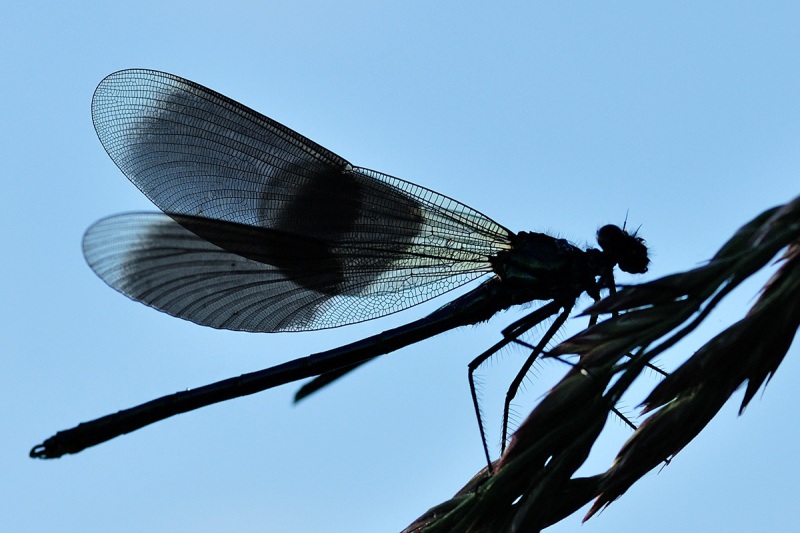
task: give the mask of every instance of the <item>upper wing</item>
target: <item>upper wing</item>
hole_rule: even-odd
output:
[[[125,215],[100,221],[87,232],[83,247],[89,264],[107,283],[130,297],[174,315],[210,326],[253,331],[305,330],[337,326],[387,315],[438,295],[489,271],[488,257],[508,246],[509,232],[479,212],[442,195],[394,177],[353,166],[340,157],[282,125],[211,90],[169,74],[145,70],[127,70],[110,75],[97,87],[92,104],[93,121],[102,144],[125,175],[171,218],[157,215]]]

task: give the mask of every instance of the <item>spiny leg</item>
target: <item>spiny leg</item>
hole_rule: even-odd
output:
[[[552,301],[542,307],[514,322],[502,331],[503,338],[470,362],[468,366],[468,377],[472,399],[484,451],[489,471],[492,472],[492,465],[480,410],[480,405],[474,380],[474,372],[484,362],[508,344],[515,341],[521,335],[557,312],[562,307],[559,303]]]
[[[531,353],[511,384],[507,392],[504,408],[501,445],[501,453],[505,450],[508,434],[508,426],[511,403],[515,397],[525,376],[535,361],[543,352],[549,342],[555,334],[563,325],[567,319],[574,303],[564,307],[564,311],[554,322],[536,346],[517,338],[508,339],[506,343],[511,342],[521,345],[531,350]],[[611,405],[610,410],[635,431],[638,427],[615,407]],[[610,296],[616,293],[616,286],[612,277],[607,286]],[[587,328],[597,324],[599,316],[598,314],[591,314]],[[668,376],[669,374],[651,363],[645,365],[664,376]],[[478,414],[478,421],[481,428],[481,434],[484,439],[484,448],[486,449],[484,434],[479,413]],[[504,336],[508,337],[507,333],[511,330],[516,323],[504,330]],[[518,336],[529,328],[512,331]],[[574,364],[558,357],[562,362],[574,366]],[[473,385],[471,380],[471,387],[473,391],[473,401],[476,402]],[[479,364],[489,357],[480,357],[476,361],[480,359]],[[616,311],[612,313],[613,318],[619,315]],[[594,297],[595,302],[599,301],[599,297]]]
[[[554,322],[536,346],[530,344],[517,338],[511,340],[516,343],[531,349],[531,353],[526,361],[515,377],[507,392],[504,407],[501,444],[501,453],[505,450],[508,434],[508,428],[511,403],[516,396],[523,379],[535,361],[544,351],[547,345],[555,334],[563,325],[566,321],[575,303],[574,300],[570,305],[564,306],[564,311]],[[599,314],[591,314],[587,328],[597,324]],[[612,276],[610,284],[608,288],[610,294],[616,293],[616,288]],[[600,300],[599,296],[593,297],[595,303]],[[623,416],[623,420],[630,425],[633,425]],[[560,358],[561,361],[567,362]]]
[[[551,325],[534,348],[512,382],[506,394],[503,417],[501,444],[501,454],[505,449],[507,438],[510,405],[517,393],[523,379],[535,361],[543,352],[547,345],[556,333],[565,323],[574,305],[564,306],[564,310]]]
[[[510,408],[511,402],[516,395],[523,379],[536,359],[543,353],[546,346],[558,330],[563,325],[576,302],[573,301],[570,305],[564,307],[565,310],[550,327],[538,344],[534,346],[518,338],[511,339],[512,341],[531,350],[531,353],[523,366],[518,373],[507,391],[503,417],[501,447],[501,454],[505,449],[507,439]],[[599,314],[591,314],[587,328],[596,325]],[[608,291],[612,294],[617,291],[612,278],[612,282]],[[599,295],[593,298],[596,304],[600,299]],[[558,358],[566,363],[568,361]]]

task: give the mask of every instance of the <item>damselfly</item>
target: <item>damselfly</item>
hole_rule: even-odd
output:
[[[387,315],[420,303],[484,276],[482,284],[423,318],[351,344],[255,372],[164,397],[62,431],[31,450],[31,457],[52,458],[84,449],[174,415],[305,378],[316,377],[300,389],[297,398],[305,396],[369,360],[456,327],[482,322],[505,308],[534,301],[547,302],[503,330],[503,337],[469,365],[474,404],[478,407],[471,374],[479,364],[512,341],[528,346],[532,352],[507,394],[506,410],[527,370],[568,317],[578,297],[585,293],[597,301],[602,289],[615,290],[614,267],[630,273],[645,273],[649,262],[643,238],[609,224],[596,233],[600,248],[583,250],[562,239],[535,232],[514,233],[475,210],[434,191],[382,173],[358,167],[290,129],[222,95],[177,76],[149,70],[126,70],[110,75],[99,84],[92,101],[92,119],[103,146],[120,169],[163,213],[130,213],[110,217],[93,224],[84,237],[84,252],[89,265],[106,283],[127,296],[171,315],[216,328],[256,332],[301,331],[338,327]],[[554,314],[558,316],[535,347],[519,340],[520,335]]]

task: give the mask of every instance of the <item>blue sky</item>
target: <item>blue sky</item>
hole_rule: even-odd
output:
[[[92,222],[111,213],[152,208],[107,158],[92,128],[89,104],[96,83],[115,70],[140,66],[168,71],[204,84],[288,125],[357,164],[420,183],[471,205],[511,229],[549,231],[587,245],[600,225],[627,220],[646,237],[654,253],[650,279],[697,265],[710,256],[739,225],[763,210],[797,196],[800,172],[800,5],[774,1],[767,7],[735,2],[649,4],[634,2],[513,3],[409,2],[376,5],[370,2],[226,2],[160,2],[59,4],[35,2],[9,4],[3,9],[0,162],[3,299],[0,342],[0,472],[0,530],[21,532],[57,528],[62,531],[398,531],[430,506],[450,496],[482,466],[482,452],[469,398],[465,366],[519,313],[509,312],[483,326],[457,331],[384,358],[296,407],[291,386],[177,417],[74,456],[48,462],[28,460],[28,449],[57,430],[175,391],[247,372],[365,336],[417,317],[443,302],[437,301],[385,319],[346,328],[306,334],[243,334],[206,329],[128,301],[94,276],[81,257],[81,235]],[[800,434],[795,427],[800,353],[795,345],[775,377],[742,418],[735,417],[740,395],[661,473],[652,473],[603,513],[581,526],[579,513],[549,531],[797,531],[796,479],[800,472]],[[740,289],[700,332],[661,361],[671,369],[709,335],[742,316],[758,288],[756,282]],[[497,429],[504,386],[523,355],[510,349],[482,373],[489,426]],[[622,423],[611,422],[585,471],[603,471],[628,434]],[[540,366],[517,407],[523,415],[564,369],[553,363]]]

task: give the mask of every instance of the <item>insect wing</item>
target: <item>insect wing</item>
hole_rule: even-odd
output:
[[[92,102],[93,121],[99,137],[110,156],[130,180],[167,215],[128,214],[100,221],[87,232],[83,249],[90,265],[107,283],[132,298],[173,315],[214,327],[252,331],[306,330],[333,327],[387,315],[429,299],[487,273],[489,256],[508,246],[509,232],[477,211],[433,191],[387,175],[350,165],[346,160],[280,124],[202,86],[168,74],[145,70],[127,70],[110,75],[99,84]]]

